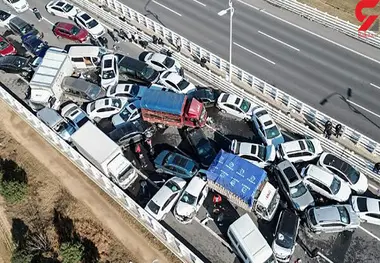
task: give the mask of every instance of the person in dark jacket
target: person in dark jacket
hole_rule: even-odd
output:
[[[35,7],[31,10],[33,10],[33,12],[38,20],[39,21],[43,20],[42,19],[42,17],[39,10]]]

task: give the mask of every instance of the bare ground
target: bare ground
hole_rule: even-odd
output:
[[[112,262],[128,262],[128,261],[149,263],[157,259],[159,263],[168,262],[179,262],[178,258],[174,256],[159,242],[117,204],[88,179],[69,161],[42,138],[26,123],[8,108],[6,104],[0,101],[0,157],[13,160],[24,168],[28,176],[29,193],[27,201],[6,208],[6,214],[9,220],[4,222],[0,208],[0,254],[4,262],[9,262],[10,252],[9,233],[11,218],[20,218],[28,224],[32,212],[38,209],[41,220],[50,220],[55,209],[72,220],[73,226],[77,234],[88,239],[95,245],[102,260],[108,260]],[[58,246],[58,238],[53,226],[48,225],[47,231],[53,242],[53,246]]]
[[[331,15],[336,16],[346,21],[348,21],[354,24],[358,25],[362,24],[355,18],[355,8],[359,0],[296,0],[300,2],[316,8]],[[380,4],[376,8],[372,9],[366,9],[363,13],[368,15],[371,14],[380,14]]]

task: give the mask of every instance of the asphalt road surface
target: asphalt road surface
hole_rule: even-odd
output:
[[[300,231],[300,242],[305,243],[308,249],[320,248],[322,253],[335,263],[346,262],[377,262],[377,255],[380,248],[380,231],[378,227],[362,223],[362,227],[349,236],[343,233],[336,235],[311,235],[304,231]],[[224,232],[229,222],[236,218],[244,212],[230,206],[227,221],[224,227],[217,226],[211,219],[205,226],[198,222],[206,217],[207,201],[197,215],[197,219],[192,224],[185,226],[178,223],[171,214],[162,222],[182,241],[196,252],[206,262],[224,262],[229,263],[237,261],[236,257],[231,253],[225,240]],[[221,114],[212,109],[208,114],[214,119],[213,128],[205,128],[206,134],[215,141],[219,148],[227,148],[230,140],[235,138],[243,140],[256,141],[251,129],[245,122],[237,121]],[[50,15],[45,12],[42,3],[33,0],[28,2],[33,6],[37,6],[44,17],[44,21],[38,22],[30,11],[20,15],[20,17],[33,24],[40,30],[44,32],[45,39],[52,46],[62,47],[69,42],[61,39],[57,40],[51,32],[51,26],[56,22],[64,20]],[[161,135],[155,136],[154,141],[155,145],[165,144],[191,156],[192,152],[182,140],[176,129],[168,129]],[[28,86],[19,81],[16,75],[5,74],[0,76],[0,80],[4,83],[23,100]],[[136,57],[143,50],[139,47],[129,43],[120,43],[121,53]],[[258,224],[260,229],[270,242],[276,221],[266,224],[257,221],[252,213],[252,217]],[[300,257],[305,262],[316,262],[316,260],[308,258],[301,247],[297,246],[293,259]],[[10,34],[7,38],[11,40],[22,53],[18,38]],[[138,185],[134,184],[128,191],[132,197],[137,197]],[[301,135],[285,133],[288,141],[293,137],[297,138]],[[150,179],[159,183],[160,178],[152,175]],[[197,80],[195,76],[190,76],[192,81],[196,84]],[[10,10],[0,3],[0,9]],[[154,193],[155,187],[148,188]],[[108,42],[112,45],[111,38]],[[319,262],[325,262],[321,258]],[[371,187],[370,190],[376,192]],[[368,195],[373,194],[368,191]]]
[[[377,49],[288,12],[275,7],[261,0],[234,0],[233,33],[233,64],[273,85],[300,100],[329,115],[375,140],[380,142],[380,109],[377,99],[380,95],[380,51]],[[229,61],[229,13],[220,18],[217,13],[222,10],[228,8],[228,0],[121,0],[126,5],[180,34],[190,40]],[[322,99],[334,92],[345,95],[349,87],[353,89],[352,105],[367,116],[370,120],[352,111],[338,96],[334,96],[329,102],[322,107],[319,103]],[[309,32],[302,30],[300,26]],[[330,42],[335,41],[338,45]]]

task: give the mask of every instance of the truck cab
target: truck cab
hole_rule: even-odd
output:
[[[279,205],[280,200],[280,196],[278,190],[271,184],[267,181],[263,184],[263,187],[260,193],[254,206],[254,210],[256,214],[258,217],[267,221],[271,221],[273,218],[276,212]]]
[[[206,108],[204,107],[202,103],[193,98],[189,101],[191,102],[186,105],[188,106],[185,110],[184,118],[184,122],[185,126],[196,128],[197,127],[201,127],[205,126],[206,122],[207,116]]]

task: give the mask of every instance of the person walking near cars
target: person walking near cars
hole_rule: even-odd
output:
[[[373,170],[373,172],[379,174],[380,170],[380,162],[376,162],[378,163],[375,163]]]
[[[42,19],[42,17],[39,10],[35,7],[32,9],[34,14],[38,20],[40,22]]]
[[[176,39],[176,43],[177,51],[180,52],[181,50],[182,45],[181,44],[181,40],[179,37]]]

